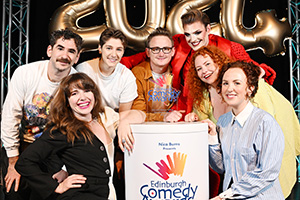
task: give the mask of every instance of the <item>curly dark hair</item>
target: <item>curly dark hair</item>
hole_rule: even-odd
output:
[[[80,52],[82,47],[83,41],[82,37],[76,33],[67,28],[65,29],[57,30],[53,31],[50,35],[49,42],[50,40],[50,45],[53,47],[56,43],[58,39],[63,38],[67,40],[74,39],[78,52]]]
[[[247,78],[247,84],[248,88],[253,87],[254,87],[250,96],[251,97],[247,96],[249,99],[254,97],[257,92],[258,88],[258,84],[259,78],[261,71],[260,72],[260,67],[256,66],[255,64],[243,61],[237,61],[229,63],[228,63],[223,66],[219,73],[217,87],[218,90],[221,91],[222,85],[223,77],[226,71],[231,68],[238,68],[242,69],[245,74]]]
[[[204,94],[208,89],[209,85],[200,80],[197,73],[195,66],[195,59],[199,56],[209,56],[213,61],[215,65],[221,69],[225,63],[231,62],[232,61],[223,51],[218,48],[214,46],[204,46],[195,52],[192,58],[190,67],[187,75],[187,79],[186,81],[189,91],[189,99],[193,99],[193,104],[195,108],[199,108],[203,111],[200,105],[201,105],[203,100],[205,99]]]

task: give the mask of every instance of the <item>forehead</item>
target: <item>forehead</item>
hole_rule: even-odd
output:
[[[196,31],[201,30],[201,31],[206,30],[204,24],[202,22],[198,21],[195,22],[190,24],[187,24],[183,26],[184,32],[188,33],[192,33]]]
[[[62,37],[63,38],[59,38],[56,42],[54,46],[63,46],[65,48],[69,49],[73,49],[77,51],[77,49],[75,41],[72,37],[72,39],[66,39]]]
[[[107,46],[110,45],[108,46],[118,47],[116,48],[120,47],[124,47],[123,43],[122,43],[121,39],[115,38],[111,38],[107,40],[103,46]]]
[[[170,38],[167,37],[167,36],[157,35],[159,36],[155,36],[150,40],[149,44],[152,48],[152,46],[159,47],[170,47],[172,46],[172,42],[171,42]]]
[[[203,63],[207,61],[212,61],[211,57],[209,55],[205,54],[206,55],[198,55],[195,59],[195,63]]]
[[[223,79],[230,80],[238,80],[236,79],[243,80],[247,80],[247,78],[244,72],[241,68],[231,68],[227,70],[224,74],[224,75]]]

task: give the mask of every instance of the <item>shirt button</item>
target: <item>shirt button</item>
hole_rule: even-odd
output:
[[[108,169],[104,172],[108,175],[110,172],[110,170]]]
[[[103,160],[106,164],[107,161],[107,158],[105,157],[104,156]]]
[[[103,151],[104,151],[104,146],[100,146],[100,150]]]

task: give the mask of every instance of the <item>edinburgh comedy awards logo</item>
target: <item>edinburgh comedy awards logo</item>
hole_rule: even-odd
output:
[[[170,155],[166,155],[166,160],[168,161],[160,160],[160,162],[156,162],[156,166],[158,167],[158,170],[155,170],[147,164],[143,162],[143,165],[163,180],[150,180],[150,183],[142,185],[140,189],[140,193],[142,196],[142,200],[184,200],[190,200],[194,199],[198,188],[198,186],[194,186],[187,181],[183,180],[173,181],[169,181],[172,175],[173,179],[177,179],[173,177],[183,176],[185,166],[187,158],[187,154],[173,152],[173,161]]]

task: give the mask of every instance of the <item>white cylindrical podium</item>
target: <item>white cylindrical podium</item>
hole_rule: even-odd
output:
[[[208,128],[207,124],[199,123],[180,123],[147,122],[142,124],[133,124],[131,127],[135,140],[134,148],[132,153],[125,152],[125,176],[126,200],[183,200],[187,199],[205,200],[209,200],[209,186],[208,141]]]

